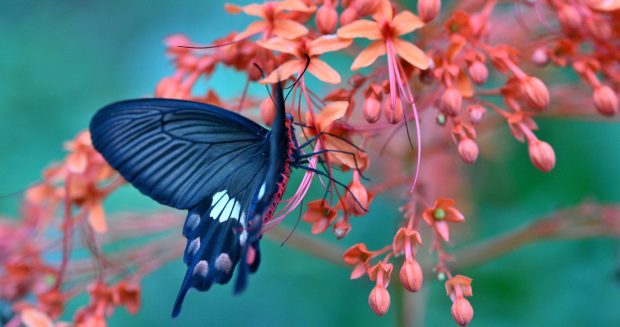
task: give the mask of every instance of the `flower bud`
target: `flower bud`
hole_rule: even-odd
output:
[[[334,235],[335,235],[337,239],[341,239],[347,236],[350,231],[352,227],[350,223],[347,220],[343,219],[335,223],[333,227],[334,229]]]
[[[416,292],[420,290],[422,285],[423,279],[423,273],[421,267],[417,261],[413,259],[406,259],[401,268],[400,273],[400,280],[402,285],[408,290],[412,292]]]
[[[381,104],[379,100],[373,97],[369,97],[371,98],[368,98],[364,101],[363,114],[366,121],[372,124],[378,121],[381,115]]]
[[[275,106],[271,98],[269,97],[263,100],[260,106],[261,117],[267,126],[271,126],[273,122],[275,116],[276,110]]]
[[[371,196],[365,186],[361,183],[359,173],[356,171],[354,171],[353,176],[353,180],[348,186],[348,190],[344,196],[344,201],[346,206],[346,210],[352,214],[356,216],[366,215],[368,208],[370,204]]]
[[[486,112],[486,109],[482,106],[478,104],[468,106],[467,110],[469,119],[470,120],[472,124],[479,124],[483,117]]]
[[[535,140],[528,142],[529,154],[531,160],[534,165],[540,170],[544,172],[548,172],[554,168],[556,159],[554,151],[550,144],[536,139]]]
[[[391,99],[389,97],[384,100],[384,105],[385,111],[384,109],[385,116],[388,122],[392,124],[396,124],[402,121],[404,114],[402,105],[401,100],[397,98],[395,103],[395,107],[392,107]]]
[[[549,102],[549,92],[546,86],[540,79],[536,77],[528,76],[522,81],[522,85],[525,96],[526,101],[531,108],[541,111],[548,106]]]
[[[459,114],[460,108],[462,104],[462,96],[460,92],[455,88],[448,88],[443,94],[440,99],[439,106],[440,110],[446,114],[450,116],[455,116]]]
[[[477,158],[479,150],[477,145],[472,139],[468,138],[463,138],[458,144],[458,151],[460,156],[465,163],[471,164],[475,162]]]
[[[616,94],[613,89],[606,85],[600,85],[595,88],[593,96],[594,102],[597,109],[602,115],[608,116],[612,116],[618,113],[619,107],[619,103],[618,98]]]
[[[375,10],[379,4],[381,0],[355,0],[355,6],[354,6],[359,16],[364,16],[371,15]]]
[[[562,27],[565,31],[570,32],[578,30],[582,27],[582,18],[579,12],[574,6],[570,5],[562,5],[558,12],[558,18],[560,23]]]
[[[485,64],[480,61],[475,61],[468,67],[468,71],[471,78],[473,82],[477,84],[481,84],[485,83],[488,77],[489,73],[487,68]]]
[[[441,4],[441,0],[418,0],[418,13],[420,17],[423,21],[427,23],[433,20],[438,14],[440,10]]]
[[[385,314],[389,310],[390,304],[390,295],[386,288],[381,285],[376,285],[372,290],[369,297],[368,301],[370,307],[376,315],[381,316]]]
[[[549,57],[545,49],[545,48],[540,47],[536,49],[535,49],[531,56],[531,61],[535,64],[539,66],[543,66],[547,65],[549,61]]]
[[[323,34],[332,34],[335,30],[338,19],[338,14],[336,9],[333,4],[325,4],[320,6],[316,14],[315,20],[318,30]]]
[[[348,24],[358,19],[359,17],[357,10],[352,7],[348,7],[341,13],[340,18],[340,25],[343,26]]]
[[[468,300],[462,297],[456,299],[456,300],[453,304],[451,309],[453,318],[458,325],[463,327],[468,325],[471,321],[473,317],[474,312],[472,307]]]

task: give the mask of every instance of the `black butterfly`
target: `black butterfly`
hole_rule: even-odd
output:
[[[189,210],[182,232],[188,240],[183,259],[188,268],[172,312],[173,318],[179,314],[183,300],[191,287],[206,292],[214,282],[224,284],[230,280],[236,267],[238,268],[235,292],[240,292],[246,287],[248,274],[257,270],[260,260],[259,243],[263,221],[272,216],[284,192],[292,167],[305,169],[327,177],[343,187],[348,188],[320,170],[303,165],[309,157],[318,153],[301,154],[300,149],[312,141],[301,146],[296,142],[292,115],[286,115],[282,87],[279,82],[275,89],[276,114],[271,131],[238,114],[210,105],[196,102],[167,99],[143,99],[123,101],[109,105],[98,111],[91,121],[90,128],[93,145],[121,175],[143,193],[163,204],[176,208]]]

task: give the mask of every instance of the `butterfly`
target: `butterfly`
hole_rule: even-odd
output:
[[[229,282],[237,269],[235,294],[246,288],[249,273],[257,272],[261,257],[259,244],[263,222],[271,218],[285,190],[292,168],[301,168],[333,179],[324,172],[304,165],[309,157],[318,153],[302,154],[301,149],[313,140],[300,145],[296,141],[292,115],[286,113],[282,86],[279,82],[274,90],[275,117],[270,131],[238,113],[207,104],[189,101],[156,98],[121,101],[100,109],[91,120],[90,129],[93,144],[111,166],[142,193],[167,206],[188,210],[183,229],[187,242],[183,257],[187,270],[173,308],[172,316],[176,317],[180,312],[185,296],[191,288],[206,292],[214,283],[224,284]],[[349,190],[344,184],[334,180],[340,185]]]

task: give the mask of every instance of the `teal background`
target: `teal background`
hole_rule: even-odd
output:
[[[162,38],[172,33],[184,33],[206,43],[250,22],[247,17],[224,14],[222,1],[68,1],[1,1],[0,9],[0,194],[10,193],[38,180],[42,169],[52,162],[63,158],[62,144],[86,127],[95,110],[112,101],[151,94],[158,80],[173,71],[163,54]],[[372,285],[367,280],[348,281],[349,269],[333,265],[285,246],[263,241],[264,263],[245,294],[233,298],[230,286],[216,287],[207,293],[190,293],[180,319],[171,320],[169,313],[185,269],[180,258],[147,277],[143,284],[143,307],[136,317],[119,309],[109,322],[111,326],[182,326],[205,325],[238,326],[390,326],[396,324],[395,305],[385,317],[376,317],[368,308],[367,297]],[[511,230],[555,209],[580,203],[584,199],[620,203],[620,153],[619,148],[620,128],[617,122],[587,122],[541,119],[540,138],[554,145],[558,163],[552,174],[542,174],[530,165],[526,147],[514,142],[505,128],[497,132],[495,144],[501,144],[503,155],[499,161],[482,158],[475,166],[462,168],[469,177],[473,203],[467,214],[475,225],[466,237],[455,234],[455,238],[465,245]],[[501,258],[459,272],[473,278],[475,316],[471,326],[620,326],[620,285],[615,274],[620,263],[617,240],[599,239],[572,241],[549,241],[525,247]],[[381,216],[395,217],[402,200],[383,197],[374,202],[370,215],[354,222],[354,229],[346,240],[337,242],[331,237],[325,238],[342,249],[362,240],[377,245],[389,242],[394,222]],[[425,275],[425,292],[429,298],[417,302],[420,322],[429,326],[454,326],[450,313],[450,303],[440,283]],[[160,206],[129,188],[125,188],[106,203],[111,211],[143,210],[150,211],[161,210]],[[223,96],[232,96],[242,90],[244,79],[234,73],[217,73],[212,82]],[[0,198],[0,213],[15,215],[18,197]],[[308,232],[304,225],[299,232]]]

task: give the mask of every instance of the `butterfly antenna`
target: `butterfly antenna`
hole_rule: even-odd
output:
[[[367,212],[367,208],[364,207],[356,196],[351,191],[348,186],[337,180],[328,174],[320,170],[311,167],[298,165],[298,168],[306,170],[317,174],[321,176],[325,177],[330,180],[342,187],[349,193],[352,195],[355,201],[360,207],[363,210]]]
[[[177,47],[181,48],[194,49],[209,49],[221,47],[231,45],[237,43],[238,43],[247,39],[247,37],[241,39],[224,43],[205,46],[188,46],[178,45]]]
[[[0,200],[4,200],[5,199],[23,194],[29,190],[31,188],[43,184],[43,181],[39,181],[39,182],[34,183],[19,190],[12,192],[0,195]]]
[[[262,78],[265,78],[266,75],[263,69],[255,62],[252,64],[258,69],[260,73]],[[275,104],[275,100],[270,90],[268,85],[265,85],[267,92],[269,95],[273,103]]]
[[[294,226],[288,235],[283,241],[280,246],[284,246],[288,241],[296,230],[298,226],[302,216],[303,200],[303,198],[299,206],[299,214]]]
[[[303,77],[309,66],[310,62],[310,56],[306,54],[305,56],[307,61],[305,66],[304,69],[300,75],[291,86],[287,87],[289,90],[285,98],[285,102],[291,92],[298,83],[302,77]]]

